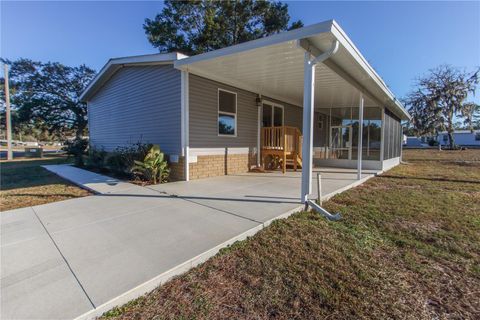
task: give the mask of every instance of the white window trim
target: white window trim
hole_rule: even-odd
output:
[[[278,107],[282,109],[282,126],[285,126],[285,110],[284,105],[268,100],[262,99],[262,118],[263,116],[263,105],[266,104],[271,105],[272,107],[272,112],[271,116],[272,122],[270,127],[273,127],[274,125],[274,111],[275,107]],[[263,123],[263,118],[262,120],[262,125]]]
[[[230,137],[234,138],[237,137],[238,131],[237,119],[238,117],[238,99],[237,92],[235,92],[220,88],[218,88],[217,93],[217,135],[220,137]],[[220,111],[219,106],[219,97],[220,91],[230,93],[235,95],[235,113]],[[235,122],[234,135],[226,134],[220,134],[219,131],[219,118],[220,114],[222,114],[234,116]]]

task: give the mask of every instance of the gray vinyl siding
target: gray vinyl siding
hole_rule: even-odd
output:
[[[400,119],[394,115],[389,111],[385,108],[384,127],[384,139],[383,143],[384,149],[384,158],[385,160],[393,158],[400,157],[402,144],[402,139],[403,135],[402,130]]]
[[[189,144],[191,148],[214,148],[237,147],[246,147],[253,148],[257,146],[258,114],[258,108],[256,104],[256,100],[257,94],[227,85],[195,75],[190,74],[189,79]],[[236,137],[230,136],[218,136],[218,88],[237,93],[237,128]],[[263,96],[264,99],[284,106],[284,124],[287,126],[293,126],[302,130],[302,108],[274,99]]]
[[[255,147],[257,143],[257,129],[258,117],[256,103],[255,104],[256,94],[229,86],[204,78],[190,74],[189,79],[189,146],[192,148],[211,148],[234,147]],[[237,118],[236,137],[230,136],[218,136],[218,88],[238,93],[237,94]]]
[[[137,142],[158,144],[163,152],[170,154],[179,154],[181,150],[181,88],[180,71],[175,69],[170,65],[162,65],[160,66],[133,66],[120,69],[92,98],[88,103],[88,110],[90,142],[93,147],[111,151],[117,147],[137,143]]]

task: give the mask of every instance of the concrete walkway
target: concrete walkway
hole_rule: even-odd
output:
[[[147,188],[112,180],[107,177],[64,166],[56,166],[51,169],[63,176],[101,194],[32,207],[1,212],[1,319],[48,319],[91,318],[153,289],[173,276],[182,273],[217,253],[220,248],[254,234],[275,219],[287,216],[302,207],[298,200],[300,173],[291,172],[285,175],[273,173],[226,176],[187,182],[178,182],[154,186]],[[322,173],[322,187],[327,197],[358,183],[354,170],[330,170]]]
[[[107,194],[123,192],[129,192],[134,190],[141,193],[144,189],[140,186],[103,175],[99,174],[72,166],[63,164],[64,165],[44,165],[43,167],[48,170],[75,184],[96,194]]]

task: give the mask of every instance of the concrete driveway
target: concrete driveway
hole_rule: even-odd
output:
[[[119,191],[5,212],[1,212],[1,319],[61,319],[94,316],[151,290],[173,276],[181,273],[211,257],[222,247],[253,234],[277,218],[288,215],[302,206],[299,202],[300,172],[283,175],[276,173],[227,176],[184,182],[172,183],[145,188],[123,188]],[[355,172],[348,170],[330,170],[322,174],[324,194],[328,196],[357,184]]]

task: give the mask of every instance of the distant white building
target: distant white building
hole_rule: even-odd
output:
[[[480,130],[474,130],[473,132],[469,130],[456,130],[453,134],[454,140],[456,145],[469,147],[475,146],[480,148]],[[440,132],[437,138],[437,140],[443,147],[449,144],[448,134],[445,130],[445,132]]]
[[[404,141],[404,146],[406,147],[417,148],[424,147],[428,147],[428,141],[427,137],[421,136],[423,137],[411,136],[407,136],[406,139],[406,141]]]

